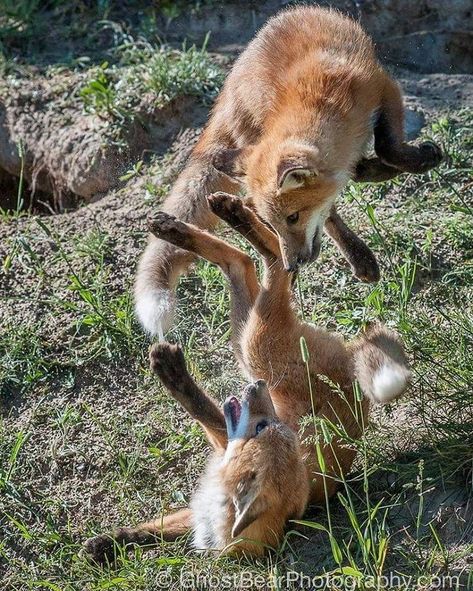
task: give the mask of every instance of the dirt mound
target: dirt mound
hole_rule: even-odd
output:
[[[12,177],[19,178],[21,169],[34,197],[45,195],[52,210],[58,211],[75,207],[82,202],[89,202],[119,185],[121,177],[133,163],[152,153],[162,154],[182,128],[202,124],[206,111],[194,97],[181,97],[158,110],[144,97],[141,107],[133,117],[120,123],[120,129],[111,129],[109,121],[94,114],[84,113],[77,91],[83,84],[83,75],[69,74],[51,78],[39,77],[33,81],[13,80],[2,89],[0,101],[0,182],[5,198],[0,197],[0,206],[11,206],[11,192],[4,188],[12,186]]]

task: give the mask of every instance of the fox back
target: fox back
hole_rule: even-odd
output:
[[[231,122],[236,145],[245,147],[227,151],[227,156],[219,155],[216,166],[229,175],[244,181],[256,212],[277,231],[281,241],[281,251],[287,268],[293,270],[300,264],[315,259],[318,253],[323,225],[337,196],[347,183],[372,134],[376,111],[381,104],[386,75],[376,59],[373,43],[358,23],[336,11],[310,6],[284,11],[269,21],[235,64],[215,108],[209,129],[222,134]]]

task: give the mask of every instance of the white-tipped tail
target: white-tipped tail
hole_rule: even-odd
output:
[[[164,341],[164,335],[172,324],[174,316],[175,304],[175,297],[173,291],[167,289],[151,288],[143,290],[136,294],[135,305],[135,309],[137,317],[147,333],[154,336],[158,336],[160,342]]]
[[[172,326],[176,301],[174,286],[179,270],[173,272],[174,267],[180,268],[176,261],[176,247],[150,236],[149,242],[140,259],[136,275],[134,292],[135,298],[135,313],[145,331],[152,336],[158,336],[161,343],[164,339],[164,334]]]
[[[377,325],[364,334],[355,344],[353,357],[355,375],[365,396],[373,402],[380,404],[385,404],[402,395],[410,382],[411,374],[401,341],[397,335],[382,325]]]
[[[374,399],[381,404],[386,403],[400,396],[406,389],[410,379],[410,372],[399,365],[387,362],[375,372],[372,382],[372,391]]]

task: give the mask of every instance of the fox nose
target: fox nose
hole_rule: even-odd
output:
[[[285,265],[285,270],[289,272],[294,273],[298,271],[299,267],[303,265],[311,260],[311,255],[310,255],[306,253],[302,254],[299,254],[296,259],[296,260],[289,264]]]
[[[252,384],[249,384],[245,389],[245,393],[247,396],[250,395],[256,395],[260,393],[266,387],[266,383],[265,380],[263,380],[259,379]]]

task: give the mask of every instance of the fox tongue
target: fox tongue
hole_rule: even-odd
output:
[[[232,429],[235,431],[238,425],[238,421],[240,420],[241,410],[241,406],[239,401],[233,396],[228,402],[228,410],[230,415],[230,419],[232,423]]]

